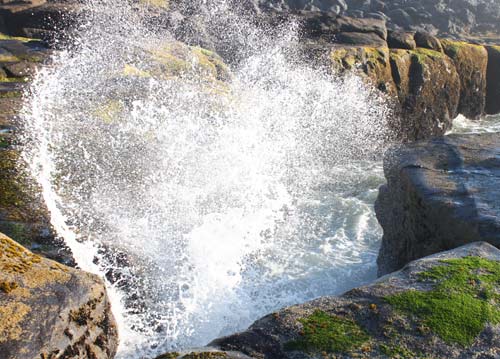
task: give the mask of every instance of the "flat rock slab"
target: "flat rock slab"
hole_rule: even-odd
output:
[[[476,241],[486,241],[500,248],[500,133],[471,135],[453,135],[396,147],[387,153],[384,165],[388,183],[381,188],[376,207],[377,216],[384,230],[383,242],[378,261],[380,275],[402,268],[409,261]]]

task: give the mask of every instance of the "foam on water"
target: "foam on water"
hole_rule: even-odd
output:
[[[172,39],[174,31],[153,31],[142,11],[122,0],[88,3],[72,47],[55,55],[52,65],[39,73],[31,89],[31,102],[25,105],[26,140],[25,156],[43,189],[55,228],[71,247],[80,268],[105,276],[121,331],[120,358],[147,357],[171,349],[203,345],[221,335],[243,329],[254,320],[274,309],[327,294],[336,294],[375,277],[375,263],[381,232],[373,213],[373,203],[383,178],[380,160],[387,134],[386,125],[387,111],[381,98],[355,77],[340,80],[297,59],[296,24],[288,24],[280,34],[256,27],[225,1],[201,2],[202,19],[220,48],[232,53],[232,79],[223,85],[190,77],[122,76],[124,67],[147,68],[151,52]],[[102,109],[121,109],[111,116],[102,116]]]
[[[462,134],[475,133],[491,133],[500,132],[500,116],[486,116],[478,120],[471,120],[460,114],[453,122],[453,127],[450,131],[450,133]]]

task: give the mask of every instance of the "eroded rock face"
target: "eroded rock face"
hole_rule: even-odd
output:
[[[70,268],[33,254],[6,236],[0,233],[0,352],[5,359],[60,358],[86,358],[105,359],[114,357],[118,342],[116,326],[103,282],[97,276]]]
[[[400,138],[405,141],[426,138],[443,133],[451,128],[453,119],[458,115],[457,111],[460,97],[460,79],[452,60],[440,52],[421,48],[414,50],[391,50],[390,57],[393,78],[397,88],[397,97],[400,103],[398,115],[400,122],[396,130]]]
[[[388,183],[381,188],[376,205],[377,216],[384,230],[383,240],[378,260],[379,274],[382,275],[401,268],[409,261],[476,241],[486,241],[500,248],[500,192],[498,188],[500,181],[500,137],[498,133],[471,135],[453,135],[400,146],[389,151],[384,162],[385,173]]]
[[[448,40],[443,40],[442,42],[445,53],[452,59],[458,72],[461,83],[460,99],[458,112],[471,119],[477,119],[485,113],[486,98],[487,80],[488,52],[484,46]]]
[[[323,297],[307,303],[289,307],[268,315],[257,321],[244,332],[214,340],[206,350],[165,354],[157,359],[240,358],[246,356],[269,359],[280,358],[406,358],[494,358],[500,353],[500,313],[497,306],[498,299],[490,300],[488,296],[500,290],[500,251],[485,242],[472,244],[410,263],[402,270],[387,276],[370,285],[354,289],[338,297]]]

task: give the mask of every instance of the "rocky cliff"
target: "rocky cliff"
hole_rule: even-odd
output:
[[[474,135],[454,135],[395,147],[387,153],[384,163],[385,172],[388,183],[381,188],[376,206],[377,216],[384,230],[384,235],[378,261],[380,275],[399,269],[411,260],[476,241],[486,241],[498,247],[500,246],[500,193],[497,188],[500,181],[500,137],[498,133]]]

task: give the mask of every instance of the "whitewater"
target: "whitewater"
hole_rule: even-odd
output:
[[[381,95],[355,76],[337,77],[324,66],[309,63],[301,57],[300,24],[291,21],[274,28],[254,24],[247,10],[226,1],[202,1],[178,6],[165,24],[161,20],[164,9],[156,9],[154,15],[140,4],[119,0],[85,3],[78,25],[68,36],[70,40],[36,76],[23,112],[25,139],[24,157],[42,188],[54,228],[70,247],[80,268],[105,277],[120,331],[119,358],[153,357],[165,351],[205,345],[216,337],[244,329],[256,319],[272,310],[325,295],[337,294],[376,278],[376,258],[382,233],[372,210],[379,186],[384,183],[381,158],[391,136],[387,123],[390,113]],[[223,79],[206,79],[197,71],[199,58],[193,55],[186,60],[189,69],[169,77],[150,72],[156,61],[153,54],[175,45],[180,38],[199,52],[197,45],[213,44],[227,64],[229,76]],[[200,30],[197,34],[180,19],[195,15]],[[202,32],[210,41],[196,41]]]

